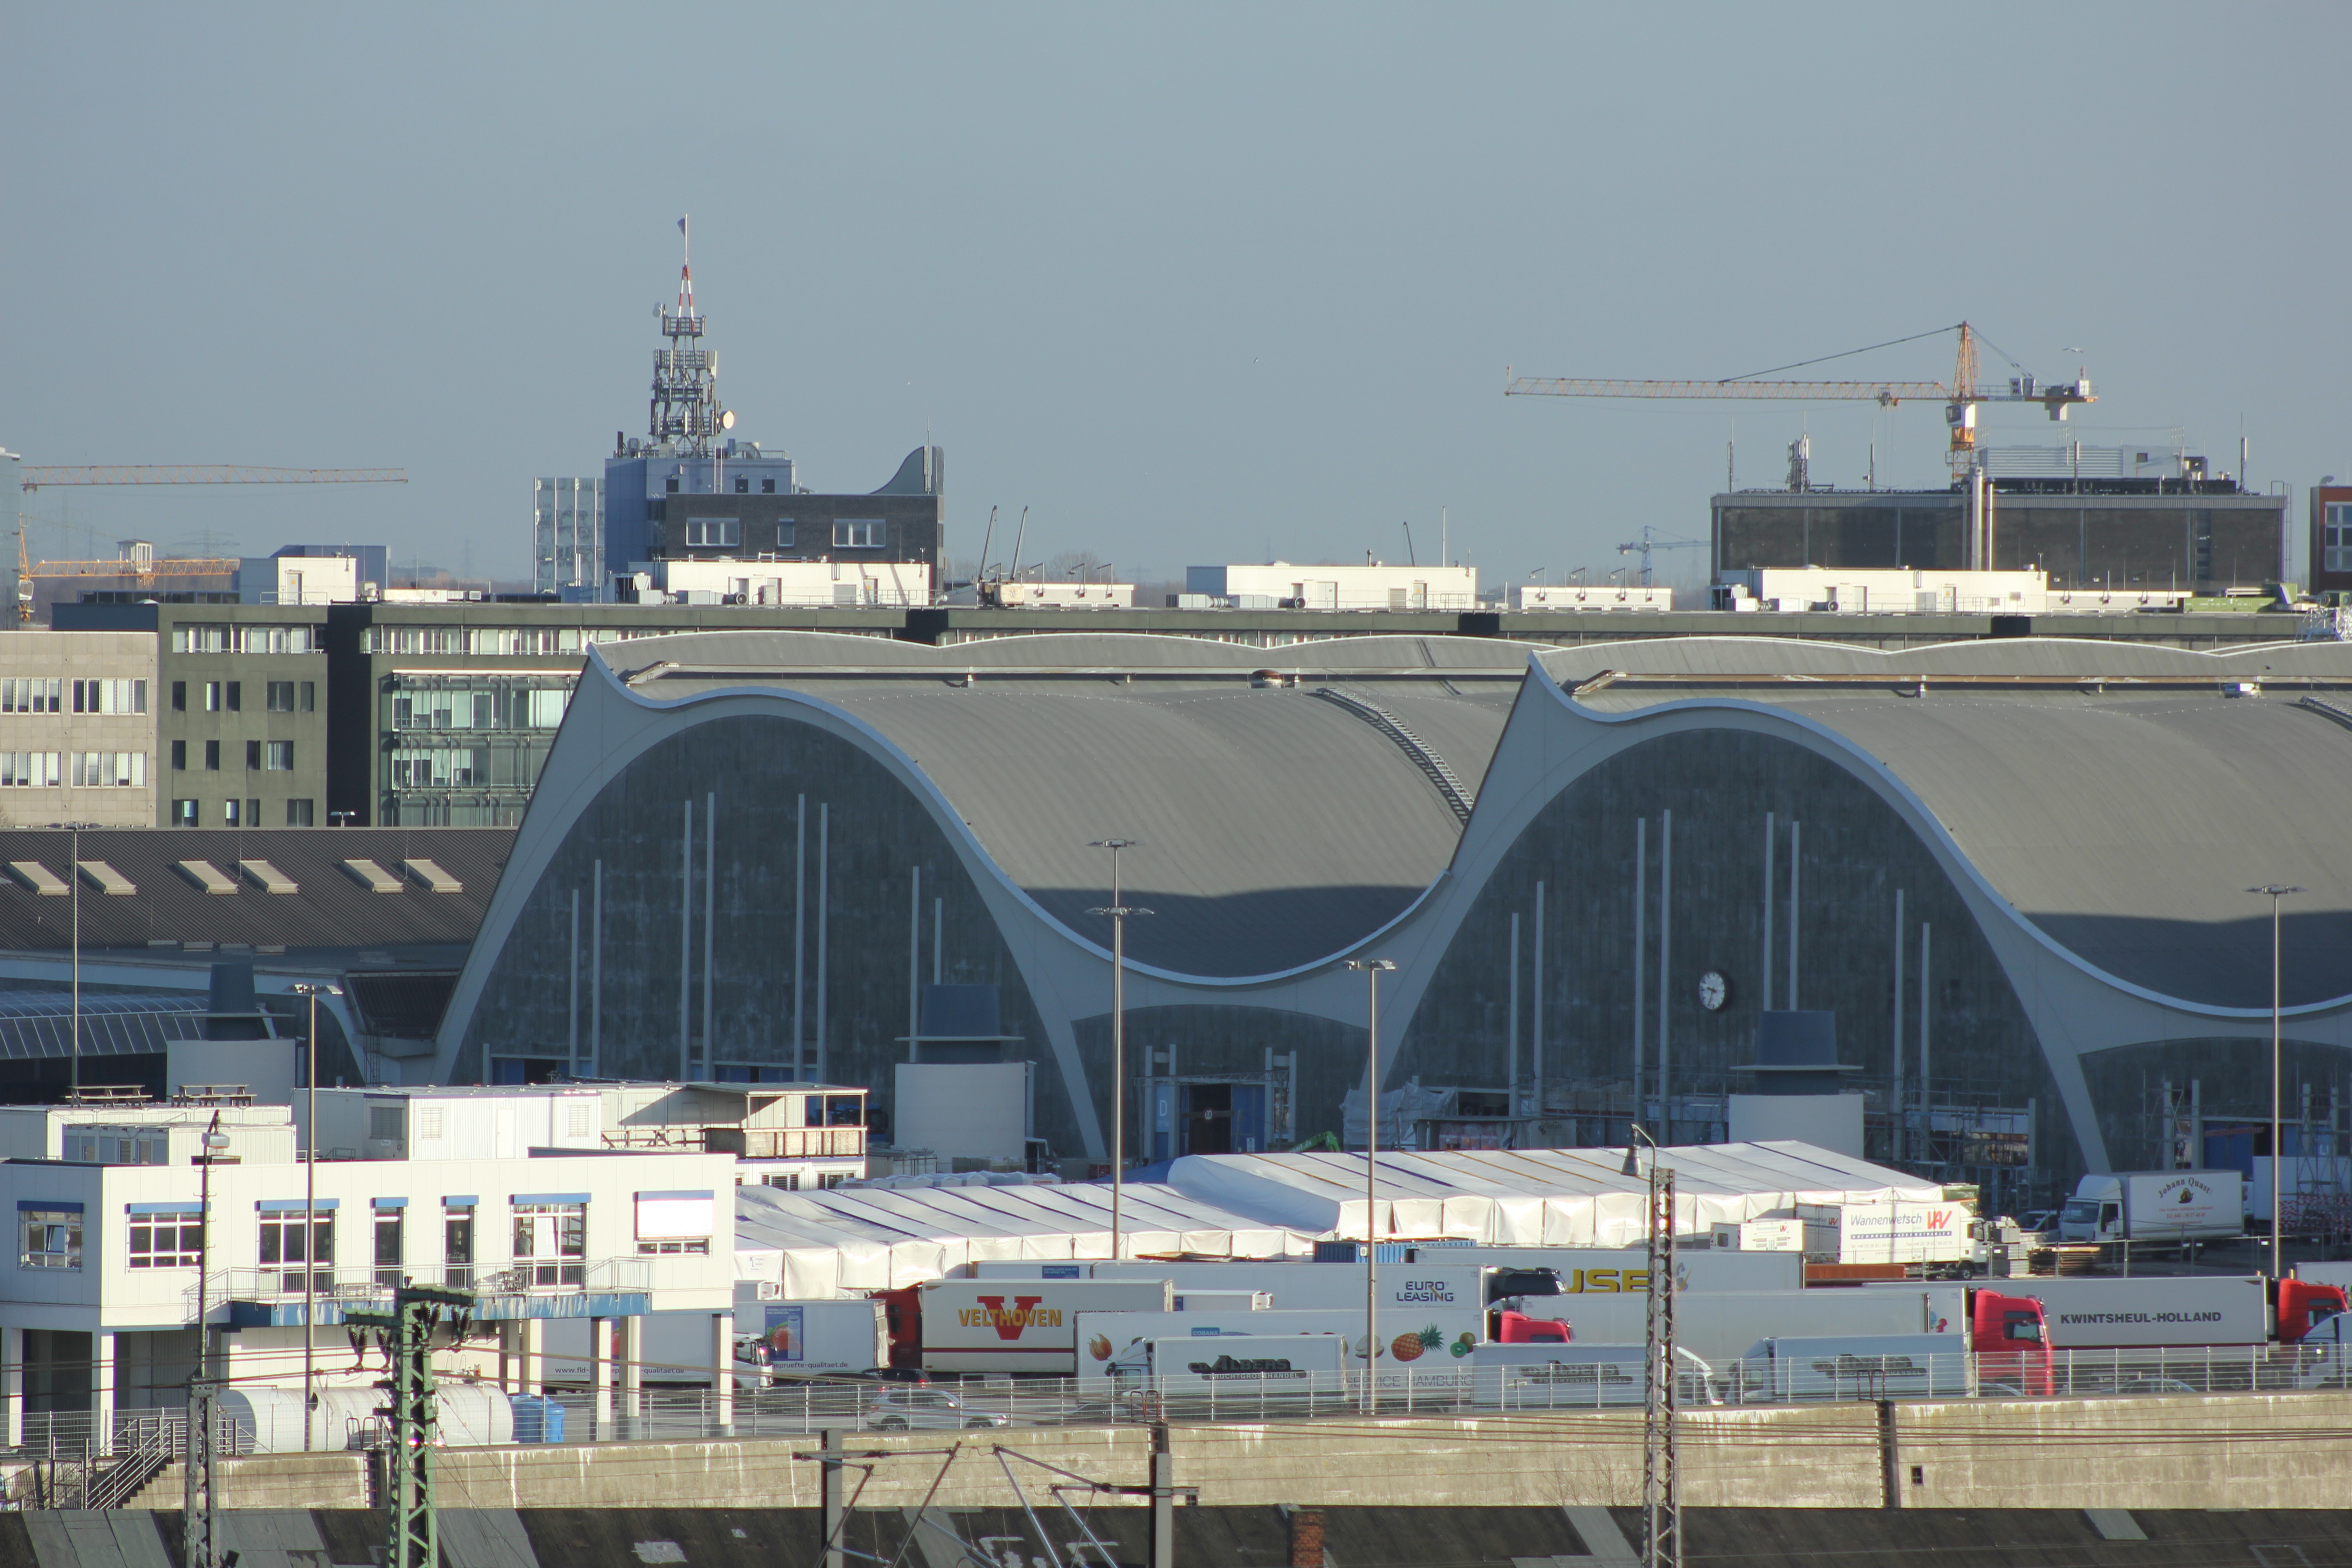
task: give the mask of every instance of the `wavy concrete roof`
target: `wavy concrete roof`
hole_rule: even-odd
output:
[[[1074,933],[1108,945],[1107,921],[1086,911],[1109,903],[1108,857],[1087,843],[1114,835],[1139,842],[1121,858],[1124,899],[1155,912],[1129,923],[1129,955],[1137,963],[1192,976],[1244,977],[1292,970],[1345,949],[1402,913],[1447,866],[1462,823],[1429,773],[1385,728],[1315,692],[1336,687],[1386,709],[1475,794],[1525,673],[1525,647],[1476,639],[1350,638],[1266,650],[1183,638],[1043,634],[940,648],[807,634],[723,633],[606,645],[600,652],[640,700],[658,701],[769,686],[822,703],[868,727],[930,779],[1006,879]],[[1253,681],[1260,668],[1299,676],[1297,686]]]
[[[1711,638],[1586,647],[1541,655],[1540,667],[1571,689],[1611,669],[1619,675],[1571,700],[1595,716],[1628,715],[1686,700],[1760,705],[1816,725],[1885,768],[1933,814],[1993,890],[2049,937],[2098,970],[2160,995],[2215,1007],[2269,1005],[2269,904],[2242,889],[2276,881],[2307,889],[2286,901],[2283,940],[2285,1003],[2307,1005],[2352,994],[2352,645],[2273,645],[2211,653],[2069,639],[1993,641],[1885,652],[1756,639]],[[2224,683],[2260,683],[2259,695],[2223,696]]]

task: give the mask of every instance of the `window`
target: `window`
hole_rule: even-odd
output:
[[[262,750],[263,742],[257,740],[250,740],[246,742],[246,766],[248,771],[258,771],[262,766]]]
[[[315,681],[306,681],[299,683],[299,710],[304,712],[315,711]]]
[[[72,681],[72,710],[77,713],[142,713],[146,712],[147,683],[142,679],[88,679]]]
[[[295,684],[290,681],[271,680],[266,683],[267,710],[271,712],[291,712],[295,710]]]
[[[82,1265],[83,1213],[81,1205],[50,1201],[19,1202],[19,1213],[21,1238],[20,1268],[79,1270]]]
[[[796,543],[796,525],[793,519],[780,520],[777,529],[777,543],[780,548],[793,548]]]
[[[242,802],[235,798],[224,802],[224,826],[234,827],[243,826]]]
[[[262,802],[257,799],[248,799],[246,804],[247,808],[244,816],[245,826],[258,827],[264,826],[262,812]]]
[[[294,742],[289,741],[273,741],[266,743],[264,753],[264,763],[266,771],[291,771],[294,766]]]
[[[72,752],[72,783],[75,787],[143,787],[146,782],[145,752]]]
[[[488,750],[469,748],[400,748],[391,753],[392,788],[472,787],[488,782]]]
[[[404,1207],[379,1207],[374,1212],[373,1240],[373,1283],[381,1288],[396,1288],[403,1283]]]
[[[471,1204],[444,1204],[445,1286],[458,1289],[472,1289],[475,1255],[475,1209]]]
[[[173,771],[184,771],[186,766],[187,753],[186,741],[183,740],[175,740],[171,742],[170,760]]]
[[[187,682],[184,680],[176,680],[172,683],[172,707],[174,711],[183,711],[186,710],[187,692]]]
[[[128,1217],[129,1246],[128,1267],[133,1269],[199,1268],[204,1243],[201,1212],[194,1207],[162,1213],[131,1212]]]
[[[405,1139],[404,1107],[395,1104],[369,1107],[370,1139],[373,1141],[402,1142]]]
[[[829,1190],[839,1187],[849,1179],[850,1173],[837,1171],[823,1173],[821,1179],[821,1184],[824,1189]]]
[[[56,787],[61,781],[61,759],[64,753],[55,752],[16,752],[0,753],[0,787]]]
[[[235,626],[212,624],[174,626],[172,636],[173,653],[207,654],[301,654],[323,652],[322,627],[299,626]]]
[[[884,542],[884,523],[879,520],[836,520],[834,525],[834,545],[837,548],[858,549],[880,549]]]
[[[221,742],[217,740],[207,740],[205,743],[205,768],[210,771],[218,771],[221,766]]]
[[[2352,572],[2352,503],[2326,503],[2324,509],[2323,539],[2323,570]]]
[[[204,698],[204,710],[210,712],[221,711],[222,705],[222,682],[207,680],[205,684]]]
[[[59,711],[62,679],[0,679],[0,712],[25,713],[54,713]]]
[[[735,478],[734,484],[735,494],[748,494],[750,490],[750,480],[748,476],[740,475]]]
[[[554,729],[560,726],[571,695],[568,690],[533,690],[527,693],[528,728]]]
[[[789,1191],[799,1191],[801,1186],[801,1177],[798,1172],[771,1173],[762,1178],[763,1184],[780,1189]]]
[[[314,800],[308,798],[288,800],[286,804],[286,826],[291,827],[308,827],[315,826],[314,817]]]
[[[635,1194],[635,1232],[639,1255],[671,1254],[708,1254],[714,1227],[715,1198],[710,1191],[671,1191],[667,1192],[640,1192]]]
[[[274,1274],[278,1289],[297,1294],[305,1290],[305,1263],[310,1265],[310,1290],[331,1290],[333,1281],[333,1210],[322,1206],[315,1211],[310,1246],[306,1247],[304,1215],[299,1205],[289,1210],[266,1211],[259,1215],[259,1262],[266,1274]]]
[[[170,820],[173,826],[191,827],[199,826],[199,801],[193,799],[175,799],[171,803]]]
[[[732,547],[738,544],[740,536],[740,522],[732,518],[689,518],[687,522],[686,542],[688,546]]]
[[[776,479],[772,477],[762,478],[761,484],[761,491],[764,494],[776,494]]]
[[[512,1209],[514,1264],[524,1287],[585,1284],[585,1202],[517,1202]]]
[[[225,683],[225,699],[226,711],[241,711],[241,702],[242,682],[233,680]]]
[[[675,476],[667,478],[666,486],[667,493],[677,493],[680,490],[681,485],[680,478]]]
[[[591,1108],[586,1102],[575,1102],[567,1107],[567,1135],[573,1137],[587,1137],[592,1133],[591,1118]]]
[[[417,1136],[422,1139],[438,1139],[444,1135],[443,1121],[443,1111],[439,1107],[421,1107],[417,1112]]]

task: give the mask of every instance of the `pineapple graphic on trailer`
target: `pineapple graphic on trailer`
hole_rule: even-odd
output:
[[[1443,1347],[1445,1342],[1444,1332],[1438,1325],[1432,1324],[1420,1331],[1399,1335],[1389,1347],[1393,1357],[1400,1363],[1415,1361],[1424,1354]]]

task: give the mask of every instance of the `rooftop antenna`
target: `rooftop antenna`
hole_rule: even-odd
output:
[[[648,433],[655,443],[673,443],[679,455],[709,457],[713,438],[734,426],[734,415],[720,406],[716,392],[717,353],[700,346],[706,321],[695,308],[691,274],[689,218],[684,216],[677,222],[682,237],[682,260],[676,310],[657,306],[662,331],[669,346],[656,350]]]

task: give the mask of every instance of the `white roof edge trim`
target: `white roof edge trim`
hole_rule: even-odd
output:
[[[826,701],[789,688],[761,684],[717,687],[667,700],[653,700],[631,687],[607,667],[606,677],[624,698],[651,710],[679,710],[722,699],[755,699],[818,710],[866,741],[880,758],[902,774],[902,781],[930,805],[935,821],[951,837],[965,845],[1025,910],[1084,950],[1109,963],[1113,956],[1108,947],[1072,930],[1034,900],[999,866],[932,777],[910,756],[863,720]],[[1324,957],[1279,971],[1244,976],[1198,975],[1127,959],[1128,972],[1185,985],[1239,988],[1268,984],[1324,971],[1407,921],[1451,878],[1450,865],[1423,889],[1404,909],[1372,931]]]
[[[1698,698],[1663,702],[1631,713],[1599,713],[1578,703],[1565,688],[1547,674],[1545,683],[1554,697],[1580,721],[1611,725],[1638,721],[1668,713],[1701,710],[1737,711],[1767,717],[1817,738],[1833,751],[1858,761],[1860,772],[1910,807],[1927,826],[1924,832],[1932,851],[1959,871],[2027,936],[2053,956],[2101,984],[2140,999],[2192,1015],[2221,1018],[2255,1019],[2271,1016],[2268,1007],[2237,1008],[2196,1002],[2167,994],[2122,979],[2089,962],[2021,914],[1990,881],[1928,806],[1892,769],[1848,738],[1819,721],[1767,703],[1715,698]],[[2352,1005],[2352,993],[2319,1002],[2281,1008],[2281,1016],[2309,1016]]]

